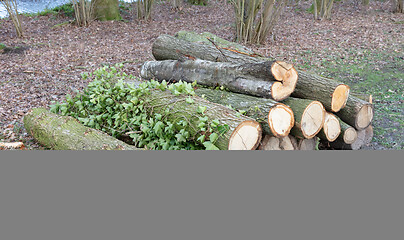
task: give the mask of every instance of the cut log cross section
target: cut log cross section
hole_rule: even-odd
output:
[[[333,114],[326,112],[326,115],[323,128],[319,133],[318,136],[322,139],[332,142],[336,140],[340,134],[341,133],[341,129],[339,120]]]
[[[290,107],[293,111],[295,120],[295,126],[291,129],[291,134],[297,137],[304,138],[313,138],[322,128],[324,124],[325,116],[325,110],[322,104],[318,101],[314,101],[306,99],[300,99],[290,97],[282,102]]]
[[[236,128],[231,135],[229,139],[229,140],[228,150],[253,150],[257,148],[260,142],[261,137],[262,135],[262,131],[261,127],[259,123],[255,121],[244,121],[236,127]]]

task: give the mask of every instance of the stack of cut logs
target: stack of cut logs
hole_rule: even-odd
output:
[[[312,74],[296,69],[290,64],[261,56],[236,43],[227,41],[209,33],[198,34],[190,32],[180,31],[175,36],[163,35],[159,36],[155,41],[152,48],[152,53],[156,61],[149,61],[144,63],[141,69],[141,78],[148,80],[153,79],[160,81],[177,82],[181,80],[190,83],[197,82],[199,86],[207,86],[195,89],[196,94],[217,105],[232,107],[225,111],[243,110],[248,118],[243,121],[232,124],[228,140],[228,149],[293,150],[314,150],[320,142],[329,149],[345,149],[356,150],[369,143],[373,136],[373,129],[371,125],[373,117],[373,106],[371,96],[356,95],[350,92],[350,87],[342,82]],[[227,91],[215,90],[211,87],[224,87]]]

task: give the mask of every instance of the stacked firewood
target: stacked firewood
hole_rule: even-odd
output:
[[[251,121],[243,122],[231,129],[232,133],[229,142],[229,149],[233,149],[290,150],[311,150],[318,149],[319,142],[329,149],[344,149],[357,150],[370,143],[373,136],[373,129],[371,125],[373,117],[373,106],[371,96],[361,96],[350,93],[350,87],[342,82],[312,74],[295,68],[292,64],[261,56],[238,44],[227,41],[209,33],[199,34],[181,31],[174,36],[162,35],[157,38],[152,47],[152,53],[156,61],[149,61],[144,63],[141,69],[141,78],[148,80],[153,79],[160,81],[176,82],[181,81],[192,83],[196,82],[200,87],[194,90],[197,95],[213,103],[244,111],[245,115],[261,125],[259,132],[257,126],[251,125]],[[247,149],[245,142],[252,142]],[[227,90],[218,90],[217,87]]]

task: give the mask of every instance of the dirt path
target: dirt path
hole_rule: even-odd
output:
[[[0,141],[13,141],[22,140],[32,149],[42,149],[27,134],[22,125],[22,117],[30,108],[42,106],[46,107],[53,101],[62,101],[67,94],[72,94],[77,90],[81,90],[89,83],[81,78],[81,73],[90,72],[105,64],[124,63],[125,72],[138,76],[141,63],[152,59],[151,46],[155,38],[161,34],[173,34],[180,30],[201,32],[208,31],[229,40],[233,40],[233,8],[225,1],[210,1],[209,6],[186,6],[182,12],[175,12],[167,2],[156,2],[153,21],[149,22],[133,21],[127,11],[123,10],[125,21],[101,22],[94,22],[87,28],[81,28],[68,24],[57,27],[53,27],[70,19],[62,16],[23,17],[25,38],[17,40],[10,20],[0,19],[0,42],[15,49],[0,54]],[[390,58],[403,53],[404,15],[388,13],[388,6],[381,2],[371,3],[371,7],[367,12],[363,12],[349,3],[336,3],[331,21],[313,21],[313,16],[305,11],[309,6],[310,2],[302,2],[295,6],[288,6],[279,25],[275,29],[274,39],[269,39],[262,47],[250,46],[263,55],[271,55],[279,59],[295,63],[298,67],[312,70],[324,75],[331,74],[330,67],[335,67],[337,63],[344,66],[362,65],[364,60],[358,54],[365,56],[370,52],[382,52],[387,54],[386,58],[375,57],[368,67],[372,68],[387,66]],[[403,100],[402,92],[396,92],[397,97],[392,100],[398,102],[398,115],[391,120],[398,130],[394,133],[383,133],[379,131],[370,149],[385,149],[404,148],[402,141],[403,133]],[[397,141],[395,145],[384,144],[381,140],[383,134],[387,137],[393,134],[392,141]],[[401,68],[402,75],[397,75],[396,79],[402,86],[404,71]],[[347,79],[346,83],[357,84],[351,79]],[[403,67],[402,63],[398,62],[398,68]],[[398,57],[392,60],[401,61]]]

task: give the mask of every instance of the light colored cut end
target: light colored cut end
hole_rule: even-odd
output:
[[[332,95],[331,105],[331,109],[333,112],[337,112],[344,108],[347,102],[349,96],[350,88],[349,86],[344,84],[339,84],[335,89]]]
[[[288,135],[291,129],[294,125],[294,115],[292,109],[288,106],[284,104],[280,103],[276,104],[273,108],[271,108],[268,114],[268,123],[273,134],[278,137],[283,137]]]
[[[374,134],[372,125],[370,125],[364,130],[365,132],[364,145],[366,145],[370,144],[371,140],[372,141]]]
[[[317,137],[314,137],[310,139],[301,139],[299,142],[299,150],[316,150]]]
[[[271,90],[272,98],[277,101],[281,101],[285,99],[291,95],[291,94],[295,89],[298,78],[298,73],[294,67],[293,66],[293,65],[282,62],[276,62],[272,65],[271,69],[272,73],[276,80],[281,81],[273,83]]]
[[[296,150],[295,145],[292,141],[294,141],[289,137],[291,136],[286,136],[281,138],[280,137],[280,141],[279,145],[282,150]]]
[[[252,120],[248,120],[239,124],[235,129],[231,135],[229,141],[228,150],[255,150],[258,146],[261,140],[262,134],[262,130],[261,125],[257,122]]]
[[[351,145],[351,149],[354,150],[358,150],[364,145],[366,136],[366,130],[359,130],[361,131],[357,131],[357,138]]]
[[[279,145],[280,145],[280,141],[279,138],[268,135],[265,135],[261,142],[261,143],[258,149],[261,150],[282,150]]]
[[[366,104],[362,106],[358,113],[356,117],[356,128],[361,130],[364,129],[369,126],[371,122],[373,119],[373,108],[372,104]]]
[[[0,142],[0,150],[9,150],[14,149],[25,150],[26,148],[23,142]]]
[[[293,65],[282,61],[277,61],[273,63],[271,67],[271,71],[275,79],[279,81],[282,81],[286,72],[293,68]]]
[[[357,132],[353,127],[349,127],[351,128],[346,129],[343,136],[343,139],[346,144],[351,144],[355,142],[357,138]]]
[[[341,132],[341,129],[340,124],[338,120],[334,115],[330,113],[326,113],[326,115],[323,128],[327,139],[330,142],[332,142],[336,140]]]
[[[320,131],[324,124],[325,116],[325,110],[321,102],[317,101],[312,101],[306,108],[303,113],[301,120],[301,130],[304,136],[304,137],[309,139],[313,137]]]

